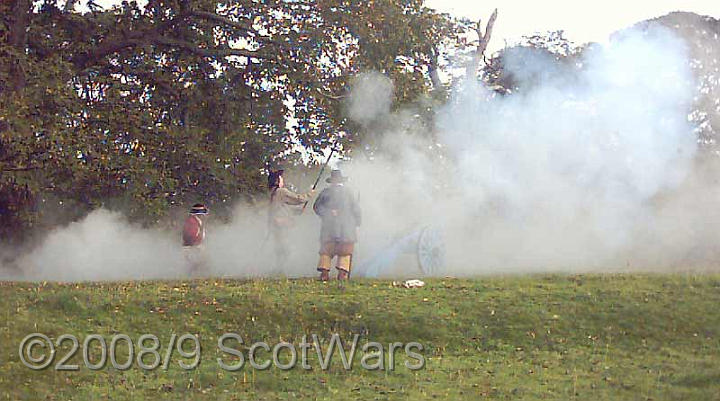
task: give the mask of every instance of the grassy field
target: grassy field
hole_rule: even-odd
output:
[[[140,282],[61,284],[39,283],[0,283],[1,314],[0,399],[15,400],[127,400],[153,399],[186,400],[310,399],[329,400],[439,399],[602,400],[707,400],[720,398],[720,276],[660,275],[554,275],[429,280],[423,289],[394,288],[389,281],[357,280],[340,289],[336,283],[323,284],[309,280],[205,280],[185,282]],[[254,370],[248,365],[232,373],[218,367],[218,356],[227,364],[238,360],[218,350],[217,338],[228,331],[242,335],[246,345],[263,340],[272,346],[284,340],[298,344],[303,335],[315,334],[327,340],[336,332],[349,344],[353,334],[360,334],[360,345],[372,340],[383,344],[387,352],[391,342],[418,342],[424,345],[425,368],[411,371],[402,363],[407,359],[403,350],[396,352],[395,370],[368,371],[361,367],[359,353],[351,370],[344,370],[337,352],[328,370],[321,369],[314,350],[309,351],[309,368]],[[99,333],[109,344],[114,334],[125,334],[134,340],[147,333],[157,335],[161,343],[159,353],[164,359],[171,334],[197,334],[202,347],[199,366],[191,370],[180,369],[179,362],[191,363],[176,352],[170,355],[168,369],[142,370],[134,361],[127,371],[108,367],[95,371],[83,365],[83,338]],[[21,364],[18,349],[23,337],[39,331],[54,340],[64,333],[79,338],[79,349],[66,363],[79,365],[78,371],[56,371],[53,366],[72,349],[69,339],[61,344],[50,367],[36,372]],[[101,359],[100,343],[90,342],[88,360],[93,364]],[[118,342],[116,360],[126,362],[129,353],[126,342]],[[36,347],[33,355],[37,357],[44,349]],[[260,351],[261,360],[271,354]],[[142,360],[151,363],[153,354]]]

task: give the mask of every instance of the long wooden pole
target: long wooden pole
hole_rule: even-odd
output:
[[[313,186],[312,185],[312,190],[315,190],[324,172],[324,171],[336,149],[332,146],[331,151],[322,167],[316,180]],[[306,201],[303,206],[301,213],[302,214],[306,208],[309,201]]]

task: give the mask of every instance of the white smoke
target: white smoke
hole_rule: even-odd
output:
[[[177,239],[170,234],[159,230],[145,229],[129,224],[121,214],[101,209],[93,212],[81,221],[52,231],[37,248],[21,257],[17,264],[23,268],[26,278],[69,281],[74,280],[101,280],[146,279],[181,276],[183,271],[182,267],[184,262]]]
[[[306,233],[318,231],[318,221],[307,212],[298,219],[299,227],[291,231],[289,244],[292,260],[284,266],[277,266],[273,237],[268,237],[266,207],[251,207],[247,205],[237,205],[232,222],[225,224],[215,221],[212,212],[206,220],[207,235],[199,257],[203,265],[201,269],[194,271],[183,250],[181,243],[181,224],[174,230],[148,229],[129,223],[122,213],[99,209],[79,221],[56,229],[46,235],[39,244],[12,260],[12,266],[0,265],[0,276],[7,279],[74,281],[97,280],[155,279],[219,276],[244,277],[261,277],[285,275],[298,276],[314,274],[313,268],[317,251],[316,238]]]
[[[372,211],[371,231],[380,226],[395,232],[408,225],[439,224],[446,228],[450,274],[473,274],[492,271],[527,271],[609,269],[677,262],[689,251],[687,237],[675,229],[684,223],[670,220],[654,203],[657,197],[679,190],[680,185],[688,182],[696,156],[697,138],[688,120],[695,87],[684,42],[665,29],[653,29],[643,32],[631,30],[606,46],[589,49],[578,61],[582,67],[563,65],[543,53],[522,48],[509,53],[504,66],[525,89],[509,96],[495,96],[472,78],[454,89],[451,101],[438,111],[436,131],[440,143],[446,147],[451,161],[450,174],[438,181],[437,172],[448,161],[417,150],[429,144],[403,132],[386,132],[385,147],[389,156],[368,162],[360,160],[350,167],[362,190],[374,194],[363,205]],[[686,210],[681,219],[688,221],[694,217]],[[665,239],[651,244],[648,235]],[[375,236],[366,234],[366,242]]]
[[[393,84],[391,80],[382,74],[371,72],[357,75],[353,83],[352,90],[347,100],[347,113],[349,118],[355,121],[365,125],[385,119],[389,114],[393,99]]]
[[[709,205],[720,199],[719,187],[708,188],[696,156],[696,136],[687,120],[695,89],[684,43],[667,30],[629,31],[607,45],[592,47],[577,61],[581,66],[562,65],[536,51],[510,52],[505,66],[526,89],[508,96],[496,96],[472,78],[455,87],[449,103],[436,110],[436,127],[425,128],[411,109],[392,112],[393,82],[377,72],[358,76],[346,106],[348,116],[373,133],[376,149],[368,158],[356,149],[350,162],[340,165],[350,178],[348,185],[358,194],[364,217],[355,258],[360,275],[365,261],[387,250],[388,246],[431,224],[442,228],[446,236],[448,270],[435,274],[468,275],[496,272],[616,270],[630,268],[662,268],[686,262],[688,255],[709,255],[711,235],[720,219]],[[179,233],[134,227],[119,214],[98,210],[81,221],[51,232],[38,246],[15,261],[26,279],[90,280],[185,277],[188,271],[182,256]],[[319,221],[309,208],[290,232],[290,260],[285,266],[275,266],[273,238],[267,238],[266,209],[239,205],[230,225],[208,220],[206,275],[248,277],[275,275],[302,276],[314,275],[317,258]],[[387,275],[420,275],[415,244],[408,243],[400,257],[380,273]]]
[[[512,261],[527,266],[589,266],[611,262],[626,246],[631,248],[636,231],[652,223],[653,214],[647,203],[662,191],[675,188],[688,174],[696,149],[696,137],[686,119],[691,105],[694,85],[684,43],[665,30],[653,30],[647,33],[630,32],[607,46],[594,48],[582,58],[584,68],[571,81],[554,67],[548,67],[549,74],[532,74],[543,80],[528,91],[510,96],[488,99],[482,88],[467,83],[441,115],[439,127],[457,160],[465,196],[480,204],[496,198],[502,202],[502,210],[499,231],[507,231],[504,225],[512,225],[515,246],[481,247],[488,255],[496,254],[498,263],[513,265]],[[535,70],[548,60],[527,61]],[[490,240],[482,243],[491,244],[493,231],[483,230]]]

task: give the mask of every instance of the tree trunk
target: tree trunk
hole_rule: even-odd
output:
[[[73,12],[75,7],[75,5],[77,2],[77,0],[67,0],[64,9],[65,12]]]
[[[22,92],[26,84],[25,66],[26,64],[25,56],[27,43],[27,29],[29,25],[32,6],[31,0],[14,0],[10,7],[12,14],[10,21],[8,39],[13,52],[13,58],[10,62],[10,77],[11,89],[15,92]]]
[[[438,70],[439,70],[438,64],[439,52],[436,47],[433,47],[430,55],[431,59],[430,65],[428,66],[429,70],[429,74],[433,87],[434,92],[439,93],[444,92],[444,86],[440,78]]]

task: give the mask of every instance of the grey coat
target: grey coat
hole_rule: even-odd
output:
[[[351,190],[342,185],[332,185],[320,193],[313,206],[313,210],[322,219],[321,242],[328,242],[333,241],[353,243],[357,241],[357,228],[361,223],[361,211],[357,200]]]

